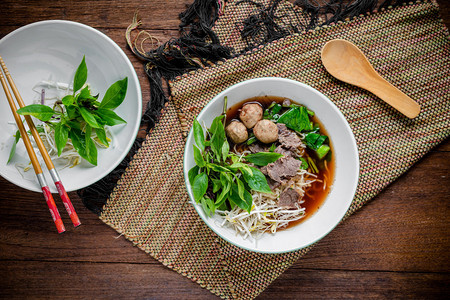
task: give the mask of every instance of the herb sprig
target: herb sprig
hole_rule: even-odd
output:
[[[30,115],[44,122],[54,130],[55,141],[59,157],[70,138],[74,147],[80,155],[92,164],[97,166],[97,150],[96,145],[92,137],[95,132],[98,142],[107,147],[109,146],[109,140],[106,135],[105,126],[112,126],[125,123],[127,122],[116,114],[113,110],[119,106],[124,100],[127,91],[128,79],[127,77],[112,84],[107,90],[101,102],[98,101],[99,95],[92,95],[90,88],[86,84],[88,72],[84,56],[74,75],[73,88],[73,94],[65,96],[60,103],[57,102],[53,108],[39,104],[33,104],[19,109],[17,113],[23,115]],[[19,140],[16,133],[16,141]]]
[[[201,204],[203,209],[207,215],[214,214],[216,209],[228,209],[237,206],[249,212],[252,210],[252,201],[251,190],[266,193],[272,193],[272,192],[263,173],[258,169],[242,162],[242,158],[259,166],[263,166],[275,161],[283,155],[276,153],[259,153],[240,157],[229,151],[230,147],[226,137],[223,122],[224,114],[214,119],[205,137],[203,129],[199,122],[195,120],[193,126],[193,131],[195,143],[193,147],[194,157],[196,164],[188,173],[188,178],[192,187],[194,199],[197,203]]]

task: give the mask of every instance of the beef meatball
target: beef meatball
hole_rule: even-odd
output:
[[[226,128],[226,132],[229,138],[236,144],[242,143],[248,139],[248,134],[246,126],[240,122],[236,120],[237,121],[232,121]]]
[[[258,121],[262,119],[263,115],[263,109],[260,104],[254,103],[250,103],[248,104],[244,104],[244,105],[241,110],[239,117],[240,119],[247,128],[253,128]]]
[[[269,120],[261,120],[256,123],[256,124],[253,130],[253,132],[256,138],[260,141],[264,143],[271,143],[275,142],[278,138],[278,130],[277,125],[273,122]]]

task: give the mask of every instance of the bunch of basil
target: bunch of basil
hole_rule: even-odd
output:
[[[73,94],[65,96],[62,100],[63,108],[58,104],[53,108],[45,105],[38,104],[34,104],[18,109],[17,113],[23,115],[31,115],[49,125],[54,132],[55,142],[59,156],[70,138],[74,147],[81,156],[92,164],[97,166],[97,149],[94,141],[91,135],[95,132],[99,142],[108,148],[109,142],[105,132],[105,125],[112,126],[127,122],[112,111],[122,103],[125,97],[127,89],[128,81],[127,77],[112,84],[107,90],[101,102],[98,101],[99,95],[92,95],[88,85],[85,85],[87,78],[87,68],[84,56],[82,60],[78,67],[74,77],[73,88]],[[16,133],[16,143],[18,139]]]
[[[283,155],[271,152],[263,152],[240,157],[229,151],[230,147],[226,137],[224,126],[221,120],[226,116],[222,115],[214,119],[205,137],[202,127],[197,120],[194,121],[193,128],[193,132],[195,143],[193,147],[194,158],[196,165],[188,173],[189,182],[192,188],[194,199],[197,203],[201,204],[203,209],[207,215],[214,214],[216,209],[227,210],[231,209],[236,205],[250,213],[252,208],[252,201],[251,190],[266,193],[272,193],[265,176],[259,169],[249,166],[250,165],[241,161],[244,160],[258,166],[264,166],[275,161]]]

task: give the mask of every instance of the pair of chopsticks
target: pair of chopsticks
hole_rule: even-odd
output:
[[[49,188],[47,184],[41,167],[30,141],[25,128],[20,117],[17,113],[17,109],[13,98],[9,89],[8,85],[2,72],[0,70],[0,80],[7,98],[10,107],[22,138],[43,193],[54,222],[59,233],[65,232],[65,228]],[[37,145],[61,198],[75,228],[81,224],[73,206],[61,181],[53,163],[30,116],[24,116],[33,137]],[[25,105],[9,72],[1,56],[0,57],[0,64],[8,82],[18,103],[21,108],[25,106]]]

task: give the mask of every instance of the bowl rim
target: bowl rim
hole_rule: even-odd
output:
[[[136,112],[140,119],[142,115],[142,93],[139,79],[132,63],[124,52],[110,37],[98,30],[88,25],[73,21],[56,19],[54,20],[44,20],[31,23],[18,28],[9,33],[0,39],[0,44],[6,42],[8,38],[28,29],[45,25],[65,25],[77,27],[91,32],[100,38],[103,38],[116,52],[124,61],[130,71],[130,74],[134,82],[134,88],[137,94],[137,102],[138,104]],[[67,193],[84,188],[102,179],[114,170],[123,160],[131,148],[139,131],[140,126],[140,122],[136,122],[132,131],[133,135],[130,135],[130,140],[118,158],[117,161],[109,165],[105,170],[102,175],[96,177],[88,184],[83,184],[76,188],[67,189]],[[15,185],[28,190],[36,192],[41,192],[38,185],[30,187],[25,185],[21,182],[16,182],[6,174],[1,173],[1,176],[8,181]],[[128,89],[130,89],[130,84],[131,80],[127,80],[129,84]]]
[[[249,84],[260,81],[282,81],[301,86],[312,91],[325,99],[338,116],[343,120],[343,124],[347,131],[350,133],[352,149],[356,155],[355,158],[355,169],[352,178],[356,178],[351,187],[351,199],[346,207],[345,212],[340,216],[338,221],[316,239],[307,244],[302,246],[280,251],[265,250],[243,246],[224,236],[213,227],[209,223],[205,218],[209,218],[198,211],[202,209],[192,198],[189,189],[190,183],[189,183],[187,166],[188,152],[188,141],[193,139],[193,129],[191,128],[187,137],[183,157],[183,172],[186,190],[190,201],[197,213],[206,225],[216,234],[223,239],[239,248],[258,253],[271,254],[279,254],[292,252],[304,249],[318,242],[326,236],[340,224],[347,213],[353,201],[359,181],[360,163],[358,150],[355,137],[347,120],[337,106],[327,97],[319,91],[308,85],[298,81],[286,78],[276,77],[261,77],[242,81],[230,86],[212,98],[205,106],[197,116],[196,119],[203,114],[217,101],[224,97],[230,91],[228,90],[239,88],[240,86]]]

